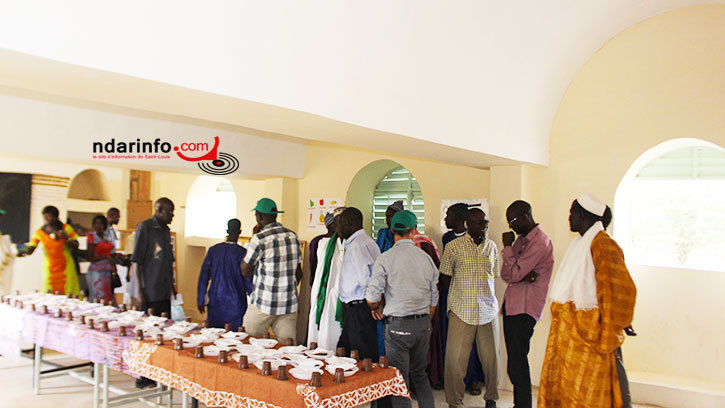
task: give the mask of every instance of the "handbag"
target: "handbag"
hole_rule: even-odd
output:
[[[117,272],[115,270],[111,272],[111,288],[113,289],[121,287],[122,285],[120,277]]]

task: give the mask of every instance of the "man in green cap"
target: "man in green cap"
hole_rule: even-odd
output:
[[[392,248],[379,256],[374,264],[372,275],[366,290],[366,299],[376,319],[382,319],[385,325],[385,348],[390,364],[398,368],[403,376],[409,389],[415,389],[418,405],[422,408],[434,408],[434,399],[426,371],[431,329],[431,318],[435,312],[439,296],[437,285],[439,272],[430,256],[415,245],[411,238],[411,233],[417,225],[417,219],[414,213],[404,210],[396,213],[391,222],[395,243]],[[393,407],[411,407],[411,400],[401,397],[393,397]]]
[[[296,314],[298,307],[297,282],[302,278],[300,244],[296,234],[277,222],[277,214],[283,213],[270,198],[261,198],[254,209],[257,225],[254,230],[258,232],[252,238],[241,266],[244,277],[253,277],[253,291],[250,298],[250,303],[244,318],[246,332],[255,337],[261,337],[271,327],[276,338],[282,342],[288,339],[296,339]]]

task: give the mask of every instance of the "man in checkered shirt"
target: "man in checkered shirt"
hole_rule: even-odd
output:
[[[463,397],[465,388],[464,379],[474,339],[485,376],[486,390],[484,396],[486,408],[495,408],[498,397],[496,352],[494,343],[493,320],[498,316],[498,303],[494,293],[494,280],[499,274],[499,264],[498,251],[495,243],[486,237],[488,222],[485,214],[480,208],[469,209],[466,221],[469,230],[465,235],[450,242],[445,247],[440,266],[441,284],[448,288],[448,316],[449,320],[444,373],[445,395],[449,407],[463,407]]]
[[[244,277],[253,276],[254,289],[250,298],[250,304],[244,318],[246,332],[255,337],[262,337],[271,326],[276,338],[281,342],[296,338],[296,314],[298,307],[297,284],[302,275],[300,244],[296,234],[276,221],[277,215],[284,212],[278,210],[274,201],[268,198],[261,198],[254,209],[258,231],[251,240],[241,267]]]

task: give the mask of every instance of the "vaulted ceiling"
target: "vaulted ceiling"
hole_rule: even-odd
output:
[[[706,2],[681,0],[606,0],[497,1],[463,0],[454,2],[432,1],[234,1],[202,2],[165,0],[116,2],[27,0],[6,3],[0,16],[0,85],[104,104],[255,129],[296,138],[335,143],[481,167],[518,162],[547,164],[550,130],[559,102],[570,82],[587,59],[617,33],[660,12]]]

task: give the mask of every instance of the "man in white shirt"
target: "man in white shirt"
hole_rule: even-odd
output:
[[[372,238],[365,234],[363,227],[363,216],[359,209],[352,207],[348,207],[337,218],[337,226],[339,234],[344,240],[344,251],[340,276],[339,298],[343,305],[344,320],[342,333],[338,342],[338,347],[344,347],[347,355],[353,349],[358,350],[360,359],[370,358],[375,361],[378,357],[377,332],[377,322],[373,319],[371,310],[365,298],[366,290],[372,274],[373,265],[380,254],[380,249]]]

